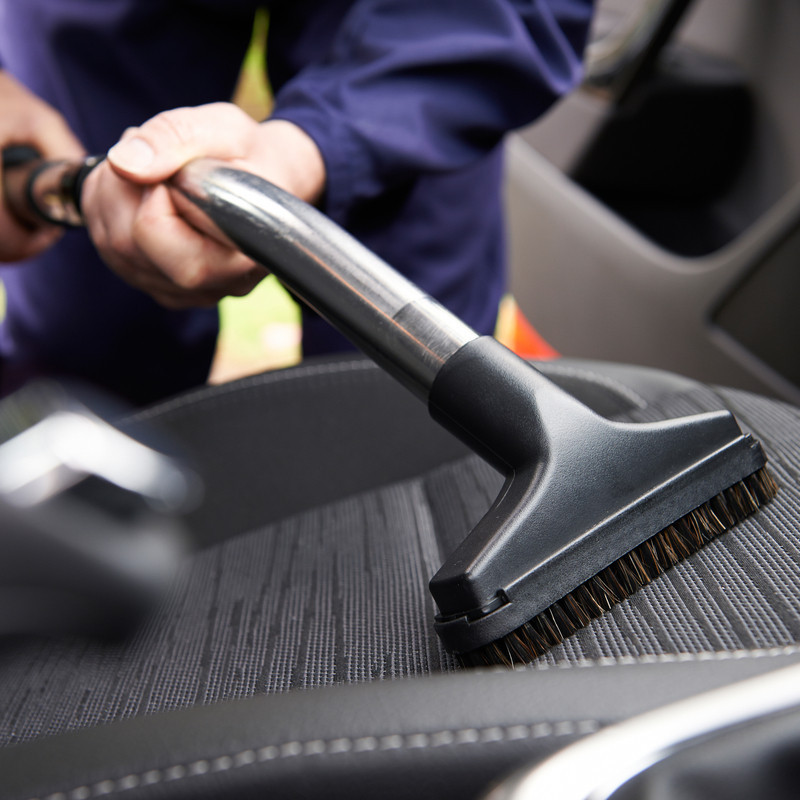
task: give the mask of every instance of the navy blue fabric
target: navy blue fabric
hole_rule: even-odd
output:
[[[505,281],[500,189],[503,134],[537,117],[577,82],[592,0],[274,0],[270,5],[269,73],[277,97],[274,116],[296,122],[317,141],[330,178],[321,209],[480,332],[491,332]],[[24,0],[0,0],[0,63],[63,112],[90,152],[104,152],[127,126],[138,124],[163,109],[230,98],[258,0]],[[218,328],[215,310],[168,312],[113,277],[99,262],[86,236],[79,232],[25,266],[2,270],[9,298],[7,319],[0,332],[6,385],[35,370],[80,374],[141,403],[204,380]],[[337,349],[345,345],[316,319],[308,321],[303,346],[307,355]]]

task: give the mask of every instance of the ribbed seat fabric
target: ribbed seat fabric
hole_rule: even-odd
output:
[[[393,481],[265,523],[211,545],[190,556],[170,596],[130,641],[113,644],[74,639],[15,639],[0,645],[0,744],[7,745],[128,717],[257,694],[283,692],[337,683],[384,680],[460,668],[439,644],[432,625],[435,609],[426,584],[448,552],[485,511],[501,486],[501,478],[475,456],[466,455],[405,479]],[[648,400],[625,388],[603,393],[605,411],[616,396],[616,418],[641,422],[728,406],[763,444],[781,491],[769,506],[544,656],[540,666],[654,655],[747,651],[791,645],[800,640],[800,412],[786,404],[741,392],[694,386]],[[577,372],[564,381],[597,385]]]

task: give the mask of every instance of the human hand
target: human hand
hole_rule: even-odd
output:
[[[0,69],[0,149],[15,145],[29,145],[38,150],[44,157],[54,159],[78,159],[85,154],[83,148],[62,117],[55,109],[32,93],[8,73]],[[8,209],[0,192],[0,261],[9,262],[27,259],[48,248],[63,234],[62,230],[49,226],[33,229],[26,227]],[[0,165],[0,181],[2,181],[2,165]]]
[[[107,162],[96,168],[83,185],[82,208],[91,237],[105,262],[122,278],[169,308],[213,305],[226,295],[245,295],[266,275],[264,269],[232,247],[193,227],[181,214],[168,188],[162,183],[188,162],[201,156],[219,159],[258,175],[309,202],[316,201],[324,188],[325,170],[321,155],[313,141],[298,126],[279,120],[257,123],[233,104],[219,103],[199,107],[177,109],[159,114],[138,128],[127,130],[118,144],[109,151]]]

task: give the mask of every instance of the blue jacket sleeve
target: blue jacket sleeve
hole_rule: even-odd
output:
[[[492,149],[506,132],[534,120],[578,82],[581,72],[581,57],[592,12],[592,0],[356,0],[343,18],[328,52],[302,70],[278,92],[273,117],[295,122],[314,138],[323,154],[328,174],[327,212],[338,218],[353,202],[379,195],[385,188],[421,173],[446,171],[466,166]]]

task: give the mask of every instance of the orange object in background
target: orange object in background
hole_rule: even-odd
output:
[[[537,360],[551,360],[561,356],[550,344],[546,342],[524,315],[511,295],[507,295],[501,300],[495,337],[503,344],[522,358]]]

